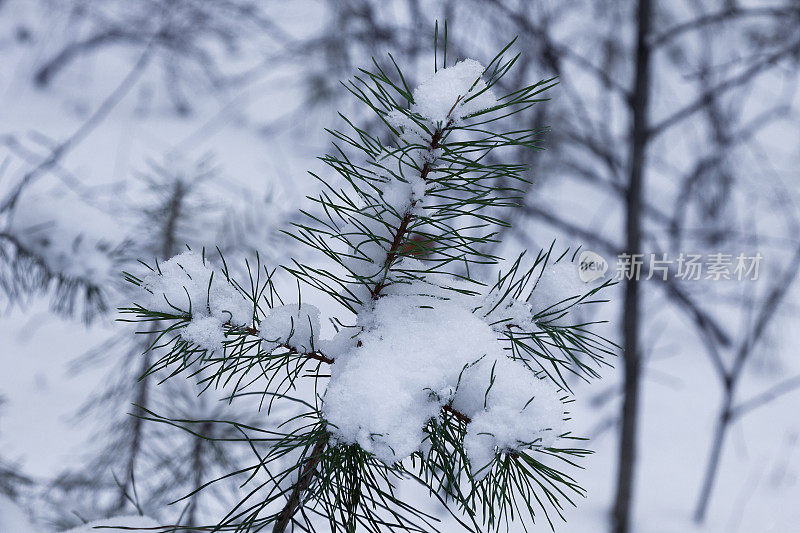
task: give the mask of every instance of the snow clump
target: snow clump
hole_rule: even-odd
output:
[[[394,110],[388,113],[386,117],[387,122],[394,128],[401,131],[401,138],[407,145],[419,147],[410,155],[413,162],[419,166],[423,164],[433,165],[443,154],[443,148],[433,145],[431,132],[458,125],[467,117],[480,111],[492,108],[498,104],[497,98],[481,77],[485,69],[479,62],[472,59],[466,59],[450,67],[440,69],[427,80],[414,89],[412,96],[413,102],[408,111]]]
[[[542,272],[534,288],[529,301],[537,311],[544,314],[540,321],[551,326],[569,326],[572,319],[569,312],[587,291],[587,286],[580,278],[577,264],[569,261],[561,261],[548,265]]]
[[[224,330],[226,325],[242,325],[251,322],[253,310],[252,305],[224,278],[212,277],[213,271],[204,261],[202,256],[192,251],[187,251],[160,264],[157,272],[151,272],[142,279],[143,297],[138,303],[148,310],[166,313],[190,312],[192,317],[190,323],[179,331],[184,339],[208,350],[220,350],[225,339]]]
[[[22,195],[13,213],[8,231],[25,251],[38,257],[51,273],[67,278],[86,280],[103,287],[117,275],[113,256],[115,249],[123,242],[122,229],[111,216],[78,200],[69,194],[44,196],[40,195]]]
[[[497,105],[497,99],[491,89],[488,89],[482,75],[485,69],[478,61],[471,59],[465,59],[448,68],[440,69],[413,91],[413,103],[411,107],[412,112],[424,117],[433,124],[439,123],[444,124],[451,120],[457,123],[467,116],[490,108]]]
[[[357,326],[363,329],[357,336],[346,330],[340,333],[346,339],[336,339],[326,347],[336,346],[339,350],[325,355],[336,360],[331,367],[331,379],[324,398],[323,415],[332,427],[334,438],[343,443],[356,444],[387,464],[395,463],[425,447],[425,426],[440,415],[446,405],[468,420],[465,447],[474,472],[481,476],[498,451],[511,451],[533,446],[549,446],[562,432],[564,411],[557,388],[507,356],[494,330],[459,299],[448,300],[435,296],[415,294],[412,284],[405,287],[404,294],[390,294],[375,300],[371,310],[360,313]],[[421,287],[417,291],[424,292],[429,288]]]
[[[283,345],[291,347],[301,353],[307,353],[314,350],[313,339],[319,335],[320,327],[320,312],[315,306],[308,304],[290,304],[272,307],[268,314],[259,324],[259,336],[266,341],[275,345]]]

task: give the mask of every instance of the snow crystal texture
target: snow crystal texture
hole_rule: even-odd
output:
[[[159,265],[160,272],[153,272],[144,277],[142,286],[145,290],[138,303],[149,310],[167,313],[191,312],[191,322],[181,330],[181,336],[188,341],[210,350],[221,350],[224,339],[224,324],[241,325],[249,323],[252,317],[252,305],[226,280],[220,276],[212,277],[213,271],[203,260],[201,255],[191,251],[187,251]]]
[[[413,90],[413,103],[411,110],[434,123],[447,123],[450,119],[457,122],[470,115],[497,105],[497,99],[481,78],[484,68],[480,63],[472,59],[466,59],[450,67],[438,70],[433,76]]]
[[[376,301],[372,310],[360,316],[361,333],[354,338],[352,331],[343,331],[337,344],[340,352],[326,355],[335,357],[331,380],[325,396],[323,412],[340,442],[355,444],[389,464],[399,461],[424,447],[424,427],[448,405],[473,421],[468,425],[465,446],[475,472],[491,462],[497,451],[514,450],[531,445],[549,445],[561,432],[563,409],[556,386],[538,378],[521,364],[508,358],[492,327],[469,309],[457,302],[430,296],[406,295],[388,295]]]

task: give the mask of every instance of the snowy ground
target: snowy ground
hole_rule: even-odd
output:
[[[750,413],[733,425],[725,449],[706,526],[695,526],[690,521],[709,447],[710,431],[720,399],[718,383],[707,358],[685,337],[686,326],[679,317],[664,315],[658,332],[648,332],[645,340],[655,346],[646,366],[635,512],[636,533],[789,533],[800,530],[800,418],[796,415],[800,393],[790,394]],[[147,160],[175,149],[192,156],[212,151],[228,182],[259,192],[278,186],[290,205],[301,205],[303,195],[313,187],[304,172],[318,164],[313,161],[324,141],[319,125],[329,125],[334,116],[310,117],[285,136],[259,136],[257,128],[292,103],[291,84],[255,84],[242,93],[200,101],[191,117],[176,117],[163,102],[157,73],[149,72],[91,135],[60,164],[81,178],[80,189],[110,192],[107,208],[113,196],[126,194],[126,182]],[[110,320],[85,329],[81,324],[52,317],[43,301],[37,301],[24,311],[13,309],[0,315],[0,392],[6,399],[0,418],[0,449],[5,458],[18,461],[29,475],[42,480],[80,459],[87,426],[74,420],[75,411],[98,386],[106,368],[74,374],[69,364],[115,330]],[[57,142],[70,134],[127,73],[136,56],[129,50],[116,48],[75,65],[44,92],[30,86],[32,68],[48,43],[5,47],[0,65],[0,135],[12,134],[37,152],[38,132]],[[593,437],[589,447],[596,451],[576,477],[588,490],[588,498],[566,512],[566,524],[556,523],[556,530],[565,533],[602,532],[614,485],[616,432],[607,418],[617,411],[619,370],[608,369],[604,381],[576,388],[575,432]],[[800,334],[787,317],[771,335],[770,352],[762,357],[773,362],[748,373],[738,397],[748,399],[775,382],[775,375],[792,376],[800,372],[800,362],[793,350],[800,343]],[[19,510],[0,499],[0,533],[27,533]],[[598,408],[590,400],[610,393],[613,399]],[[0,40],[8,40],[11,28],[0,19]],[[274,74],[284,80],[292,80],[292,69]],[[29,530],[48,533],[46,525]],[[16,1],[15,8],[23,10],[24,2]],[[422,506],[426,495],[416,495]],[[34,20],[35,14],[19,15]],[[549,530],[544,521],[538,529]]]

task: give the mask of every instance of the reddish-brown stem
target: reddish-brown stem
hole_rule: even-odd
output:
[[[283,347],[290,351],[290,353],[302,355],[311,359],[317,360],[331,365],[335,359],[328,357],[320,351],[314,351],[301,354],[297,349],[286,343],[283,343],[275,347]],[[239,328],[234,328],[253,336],[259,336],[259,329],[252,327],[243,327]],[[229,322],[223,325],[233,327]]]
[[[394,261],[398,254],[405,234],[413,216],[408,211],[403,218],[395,234],[383,266],[386,271]],[[384,278],[374,286],[370,293],[372,300],[377,299],[381,291],[385,286],[385,275]]]
[[[303,492],[308,489],[314,476],[317,466],[322,459],[325,448],[327,444],[327,439],[321,439],[314,447],[309,457],[303,466],[300,474],[284,507],[278,516],[276,523],[273,529],[273,533],[284,533],[287,527],[291,522],[293,517],[300,505]]]
[[[308,358],[317,360],[329,364],[334,364],[334,359],[326,356],[320,352],[316,351],[304,354]],[[297,351],[292,348],[289,349],[295,352]]]
[[[410,208],[404,215],[394,235],[385,259],[383,265],[382,271],[386,273],[389,269],[397,257],[402,247],[403,241],[413,217]],[[433,133],[429,146],[432,151],[439,148],[441,140],[444,134],[454,123],[453,119],[450,119],[443,128],[437,129]],[[386,275],[384,274],[383,279],[377,283],[370,292],[371,299],[375,300],[380,296],[380,292],[386,286]],[[426,161],[423,166],[420,172],[420,177],[425,180],[432,169],[430,161]],[[450,114],[457,104],[458,99],[451,109]]]
[[[313,450],[310,457],[304,465],[300,476],[294,486],[290,497],[278,517],[272,533],[283,533],[300,506],[302,493],[308,488],[315,474],[316,468],[322,457],[327,441],[319,441]],[[385,259],[383,265],[384,276],[370,292],[371,299],[375,300],[380,297],[380,293],[386,284],[386,274],[397,257],[403,245],[403,241],[413,217],[410,208],[404,215],[394,235]],[[454,119],[449,119],[445,126],[434,131],[429,145],[431,150],[437,149],[445,132],[454,123]],[[460,420],[469,423],[471,419],[448,406],[443,408]],[[421,179],[426,180],[432,169],[430,161],[426,161],[420,172]],[[319,352],[304,355],[329,363],[334,363],[333,359],[328,358]],[[460,100],[460,96],[448,114],[448,118]],[[289,346],[289,350],[295,350]]]
[[[334,364],[334,359],[326,356],[322,353],[318,351],[309,352],[301,354],[297,349],[287,344],[282,344],[278,346],[287,349],[291,353],[305,356],[305,357],[323,362],[329,364]]]
[[[468,424],[471,422],[471,418],[464,414],[458,411],[449,405],[444,405],[442,409],[450,414],[463,423]]]

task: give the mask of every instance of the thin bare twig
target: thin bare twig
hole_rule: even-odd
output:
[[[58,164],[61,159],[94,131],[135,85],[151,58],[153,49],[152,45],[148,45],[130,71],[115,89],[109,95],[86,121],[71,135],[52,150],[51,154],[34,168],[26,173],[11,193],[0,205],[0,213],[13,209],[23,190],[32,182]]]

